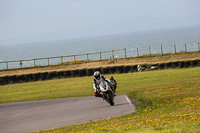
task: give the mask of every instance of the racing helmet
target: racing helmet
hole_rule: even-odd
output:
[[[113,80],[114,79],[112,75],[110,78],[110,80]]]
[[[98,71],[97,70],[94,74],[95,79],[100,79],[100,72]]]

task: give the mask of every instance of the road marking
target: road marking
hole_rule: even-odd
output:
[[[125,95],[125,97],[128,103],[131,104],[132,104],[131,100],[129,99],[127,95]]]

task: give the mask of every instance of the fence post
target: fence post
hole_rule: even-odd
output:
[[[124,48],[125,58],[127,58],[126,55],[126,48]]]
[[[89,62],[89,58],[87,53],[87,62]]]
[[[102,52],[100,52],[100,60],[102,60],[101,55]]]
[[[112,50],[112,57],[114,60],[114,50]]]
[[[8,62],[6,62],[7,70],[8,68]]]
[[[139,56],[139,52],[137,47],[137,56]]]
[[[63,66],[63,57],[61,55],[61,62]]]
[[[151,47],[149,45],[149,51],[151,57]]]
[[[48,67],[50,65],[49,62],[49,57],[48,60]]]
[[[36,67],[36,63],[34,58],[34,67]]]
[[[161,55],[163,55],[163,49],[161,44]]]
[[[200,51],[199,41],[198,44],[198,51]]]
[[[176,55],[176,45],[174,43],[174,47],[175,53]]]
[[[186,42],[185,45],[185,52],[187,52]]]
[[[22,70],[22,61],[20,59],[20,63],[19,63],[21,67]]]
[[[76,55],[74,55],[74,61],[76,64]]]

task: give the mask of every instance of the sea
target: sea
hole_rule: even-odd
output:
[[[149,31],[144,31],[128,33],[100,36],[84,38],[79,38],[73,39],[34,43],[14,45],[4,45],[0,46],[0,69],[15,68],[25,67],[37,65],[37,66],[60,63],[61,61],[82,60],[95,60],[112,58],[114,55],[114,58],[121,58],[125,57],[125,50],[103,53],[99,54],[99,52],[109,51],[121,49],[126,49],[126,57],[133,57],[138,55],[151,54],[161,53],[161,45],[163,53],[175,53],[174,44],[176,47],[176,52],[189,51],[198,51],[198,43],[200,40],[200,25],[195,26],[190,26]],[[46,58],[41,60],[36,60],[34,61],[29,59],[38,59],[41,58]],[[49,57],[59,57],[47,60],[49,59],[45,59]],[[1,62],[6,62],[8,61],[17,61],[15,62],[3,63]],[[87,55],[87,53],[96,53],[98,54]],[[18,61],[22,59],[22,64]],[[80,55],[75,57],[72,55]],[[29,61],[23,61],[24,60],[31,60]],[[80,54],[85,54],[81,56]]]

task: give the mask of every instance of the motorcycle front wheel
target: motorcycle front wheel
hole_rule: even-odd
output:
[[[107,100],[112,107],[114,104],[113,99],[113,95],[110,93],[108,93],[106,94]]]

